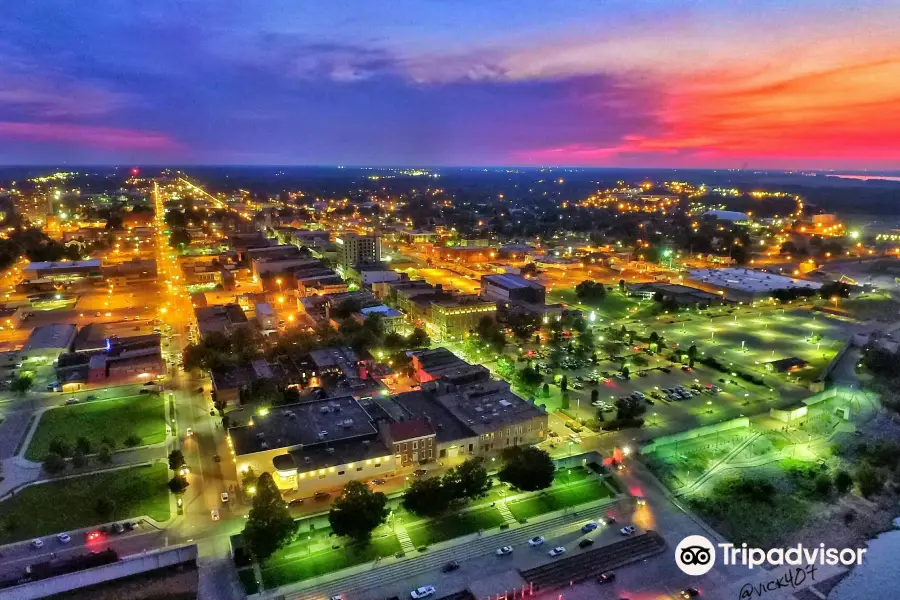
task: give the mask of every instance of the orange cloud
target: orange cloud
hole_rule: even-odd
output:
[[[614,146],[593,146],[589,143],[566,145],[524,153],[519,158],[538,163],[597,164],[627,155],[678,154],[686,163],[712,161],[733,163],[747,159],[759,160],[776,159],[780,162],[842,159],[886,161],[900,161],[900,55],[900,51],[872,60],[789,74],[779,65],[740,74],[724,72],[700,72],[661,84],[660,103],[655,110],[657,126],[653,132],[640,132],[624,137]]]

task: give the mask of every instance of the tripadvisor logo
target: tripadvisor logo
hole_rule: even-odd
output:
[[[750,547],[745,543],[738,547],[728,543],[719,543],[718,548],[721,553],[722,565],[743,565],[751,569],[765,565],[776,567],[787,565],[793,566],[822,565],[834,566],[839,564],[844,566],[861,565],[866,549],[842,548],[844,549],[826,548],[823,543],[816,547],[806,547],[801,544],[787,548],[774,548],[767,550]],[[699,576],[708,573],[716,563],[717,551],[716,546],[704,536],[692,535],[683,539],[676,548],[675,553],[676,564],[686,575]]]

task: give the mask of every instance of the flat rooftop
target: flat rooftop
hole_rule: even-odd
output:
[[[469,386],[459,392],[440,395],[436,400],[458,419],[477,434],[492,432],[507,424],[517,423],[546,414],[544,411],[513,393],[505,381],[490,381]]]
[[[317,368],[343,367],[349,364],[354,365],[359,362],[359,358],[353,349],[349,347],[332,347],[310,351],[310,358]]]
[[[496,274],[483,276],[482,280],[507,290],[531,288],[538,289],[543,289],[543,286],[518,275],[512,274]]]
[[[66,270],[82,268],[97,268],[101,267],[101,259],[90,259],[79,261],[52,261],[32,262],[25,266],[23,270]]]
[[[76,325],[72,324],[52,324],[34,328],[29,335],[28,339],[23,349],[24,351],[46,349],[66,349],[70,347],[76,335]]]
[[[326,446],[295,448],[282,455],[275,456],[272,461],[275,469],[281,471],[288,471],[296,469],[298,473],[303,473],[371,460],[383,459],[387,460],[392,456],[392,452],[377,438],[362,440],[345,440]]]
[[[711,285],[751,293],[763,293],[788,288],[806,288],[814,290],[821,288],[822,283],[798,279],[791,277],[743,268],[732,268],[691,270],[688,275],[691,279]]]
[[[379,405],[399,407],[404,412],[407,418],[423,418],[430,423],[436,433],[436,439],[439,444],[476,436],[475,432],[458,419],[453,413],[437,401],[434,392],[426,391],[412,391],[386,398],[378,398]],[[386,407],[387,412],[396,419],[396,409]]]
[[[316,446],[328,446],[344,440],[353,440],[376,435],[377,431],[369,414],[352,396],[339,397],[275,407],[265,416],[253,415],[253,424],[229,428],[236,455],[243,455],[271,449]]]

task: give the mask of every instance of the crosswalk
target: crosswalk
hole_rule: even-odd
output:
[[[504,519],[506,524],[512,524],[517,522],[516,518],[513,515],[504,501],[500,503],[496,504],[496,509]]]
[[[416,551],[416,549],[409,536],[404,525],[397,525],[395,528],[395,534],[403,552],[408,555]]]

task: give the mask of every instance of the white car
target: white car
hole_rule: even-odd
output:
[[[193,431],[191,427],[187,427],[189,428],[186,428],[186,435],[187,437],[191,437],[193,435]]]
[[[212,509],[211,512],[211,517],[213,521],[218,521],[220,517],[218,509]]]
[[[561,546],[557,546],[550,551],[549,554],[550,557],[556,557],[561,555],[565,553],[566,551],[565,547]]]
[[[226,492],[222,492],[220,495],[221,500],[223,503],[227,503],[229,500],[229,494]]]
[[[57,538],[59,542],[63,543],[64,544],[68,544],[71,540],[71,536],[67,533],[63,532],[63,533],[58,534]]]
[[[419,599],[428,597],[434,595],[436,591],[434,586],[430,585],[426,585],[418,588],[410,593],[411,598],[415,599]]]
[[[620,529],[620,534],[624,536],[629,536],[635,533],[636,530],[634,526],[626,526]]]
[[[542,536],[536,536],[528,540],[528,545],[532,547],[536,547],[541,545],[545,542],[545,538]]]
[[[44,544],[43,540],[39,539],[33,539],[31,543],[32,547],[37,548],[42,548]]]
[[[496,550],[496,555],[499,556],[504,556],[509,555],[513,553],[513,547],[511,546],[505,546]]]

